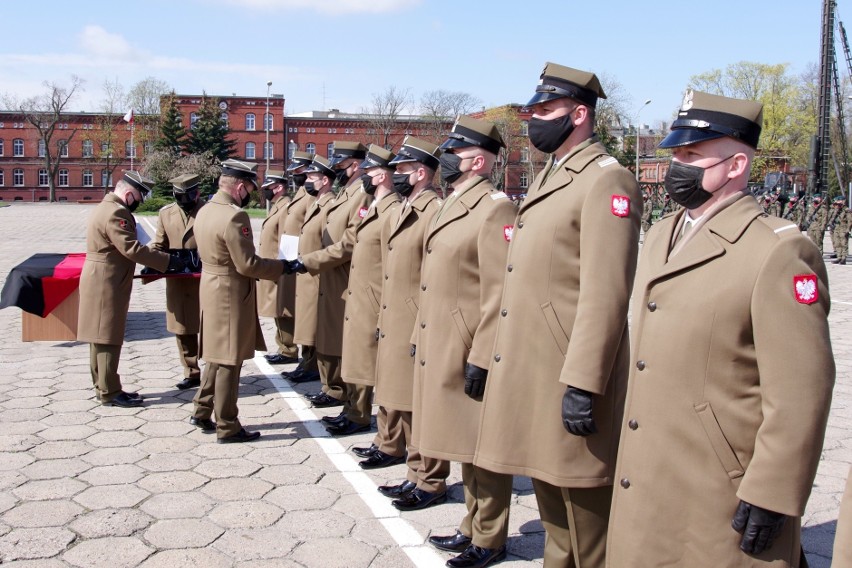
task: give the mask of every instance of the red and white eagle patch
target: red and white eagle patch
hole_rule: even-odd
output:
[[[793,277],[794,292],[797,302],[804,304],[811,304],[819,300],[819,294],[817,282],[817,278],[815,274],[806,274],[804,275],[797,275]]]
[[[613,215],[620,217],[628,217],[630,210],[630,202],[627,197],[618,195],[612,195],[611,200],[611,211]]]
[[[368,208],[364,207],[362,207],[361,209],[360,207],[358,214],[360,216],[358,217],[363,219],[367,215],[368,211]]]
[[[251,238],[250,231],[249,227],[243,227],[241,228],[242,236],[246,238]]]
[[[503,228],[504,237],[507,242],[511,242],[513,234],[514,229],[514,225],[505,225]]]
[[[123,230],[127,228],[127,221],[124,219],[119,219],[118,221],[119,227]]]

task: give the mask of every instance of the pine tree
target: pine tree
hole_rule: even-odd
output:
[[[159,136],[155,143],[155,149],[171,152],[175,157],[179,156],[183,147],[187,141],[186,129],[183,127],[180,114],[174,92],[172,92],[169,97],[165,107],[162,112],[162,117]]]
[[[196,122],[191,127],[189,139],[185,142],[184,149],[187,154],[199,154],[205,152],[209,152],[220,161],[224,161],[234,154],[235,141],[227,138],[229,131],[227,122],[221,120],[218,105],[219,101],[208,97],[205,92],[198,110]]]

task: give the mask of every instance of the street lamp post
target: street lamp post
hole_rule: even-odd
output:
[[[640,156],[639,151],[640,133],[641,127],[639,123],[639,115],[644,108],[646,106],[652,102],[650,98],[644,102],[644,104],[637,110],[636,117],[636,146],[635,150],[636,154],[636,163],[635,174],[637,183],[639,182],[640,172],[640,164],[639,160]]]
[[[265,140],[264,152],[265,156],[265,171],[264,176],[267,176],[270,166],[270,154],[271,154],[269,145],[270,141],[269,119],[270,115],[270,106],[269,102],[270,96],[270,90],[272,83],[271,81],[267,81],[266,106],[266,112],[264,116]],[[271,204],[267,199],[266,204],[267,212],[270,210]]]

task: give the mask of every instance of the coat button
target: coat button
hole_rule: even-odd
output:
[[[508,312],[506,309],[502,309],[501,311],[501,315],[504,317],[507,316]]]
[[[383,310],[387,308],[386,304],[385,306],[384,304],[382,307]]]
[[[422,286],[421,284],[421,289],[422,291],[426,291],[427,287],[424,283]]]
[[[385,333],[382,332],[380,335],[381,338],[384,338],[385,337]]]
[[[425,360],[421,360],[420,362],[421,366],[425,366],[426,363]]]
[[[426,324],[425,322],[421,322],[420,326],[423,330],[424,328],[425,330]]]
[[[388,245],[388,250],[393,250],[393,245],[391,244]]]
[[[388,281],[389,277],[386,273],[385,278],[386,281],[387,279]]]
[[[646,364],[643,360],[639,360],[636,364],[637,369],[640,371],[644,370],[646,366]]]
[[[494,358],[495,362],[500,362],[501,360],[501,356],[500,354],[496,354]]]
[[[636,430],[638,427],[639,426],[637,421],[635,419],[631,419],[628,423],[629,428],[632,430]]]
[[[349,317],[347,315],[345,318],[345,321],[349,321]]]
[[[351,297],[352,293],[351,291],[350,291],[348,291],[348,295],[350,295]]]
[[[517,225],[518,228],[523,228],[524,224],[523,221],[520,221]]]
[[[629,479],[625,478],[623,478],[622,480],[621,478],[620,484],[622,487],[626,489],[630,487],[631,484],[630,483]]]
[[[657,304],[654,302],[652,301],[648,303],[648,307],[649,311],[654,312],[657,308]]]
[[[431,246],[430,248],[429,246],[427,249],[427,254],[431,254],[432,250]]]
[[[508,272],[512,272],[513,269],[513,265],[509,264],[507,268]]]

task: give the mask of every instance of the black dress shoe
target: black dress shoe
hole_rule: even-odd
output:
[[[268,354],[263,357],[271,364],[289,364],[296,363],[300,360],[296,357],[291,357],[278,353],[273,354]]]
[[[416,488],[416,484],[407,480],[397,485],[378,486],[378,491],[387,497],[397,499],[409,494]]]
[[[471,545],[472,539],[457,530],[455,534],[450,536],[430,536],[428,542],[435,547],[441,550],[456,552],[463,552]]]
[[[325,393],[321,393],[320,395],[312,399],[309,399],[314,407],[319,408],[333,407],[338,406],[342,406],[343,402]]]
[[[349,419],[344,418],[343,422],[326,425],[326,430],[331,434],[337,436],[344,435],[348,435],[371,430],[371,423],[364,424],[360,424],[347,420]]]
[[[303,383],[318,380],[320,376],[318,371],[311,371],[298,368],[290,372],[282,372],[280,376],[294,383]]]
[[[471,545],[460,555],[447,561],[446,565],[451,568],[483,568],[493,563],[505,559],[506,555],[506,545],[492,549],[483,548],[473,545]]]
[[[182,390],[186,390],[191,388],[200,387],[200,379],[194,379],[186,378],[175,385],[178,389]]]
[[[203,432],[208,433],[214,432],[216,429],[216,424],[210,419],[197,418],[193,416],[189,420],[191,425],[199,427]]]
[[[405,455],[401,456],[393,456],[380,451],[381,450],[377,450],[369,458],[363,461],[359,462],[359,466],[363,469],[376,469],[388,467],[399,464],[404,463],[405,459]]]
[[[105,405],[124,407],[130,408],[133,407],[138,407],[142,405],[143,401],[141,397],[132,397],[127,393],[122,391],[112,399],[103,403]]]
[[[249,442],[257,439],[261,436],[260,432],[249,432],[242,428],[241,430],[235,434],[227,437],[218,438],[216,442],[222,444],[231,443],[238,443]]]
[[[142,395],[138,393],[134,392],[128,392],[124,391],[127,396],[131,398],[138,399],[142,400]]]
[[[439,504],[444,503],[447,499],[446,491],[439,493],[430,492],[415,488],[411,492],[400,498],[392,501],[392,505],[399,510],[404,511],[410,511],[423,509],[435,504]]]
[[[321,421],[327,424],[333,424],[342,422],[346,417],[346,412],[344,411],[339,414],[335,416],[327,416],[321,417]]]
[[[321,391],[318,392],[306,393],[303,394],[303,397],[307,400],[312,402],[315,399],[325,394]]]
[[[368,448],[360,447],[352,447],[353,454],[354,453],[360,457],[365,458],[369,457],[374,454],[378,450],[378,446],[371,444]]]

